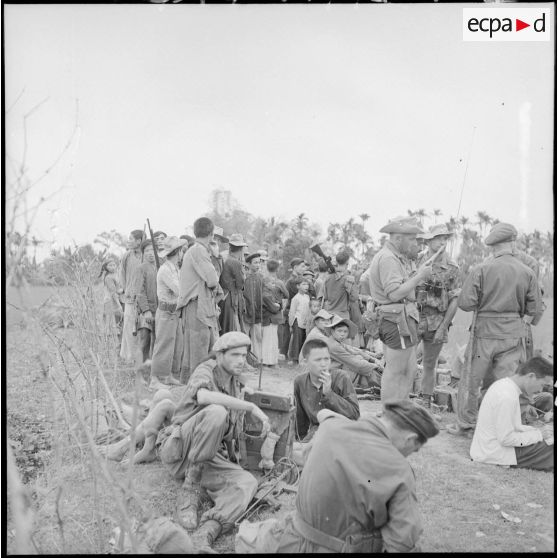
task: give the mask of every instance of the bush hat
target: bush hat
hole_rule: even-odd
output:
[[[449,236],[453,235],[453,232],[449,230],[446,224],[439,224],[431,226],[427,232],[417,234],[417,238],[421,238],[425,240],[430,240],[438,236]]]
[[[163,248],[159,254],[160,256],[165,257],[170,253],[176,249],[181,247],[188,243],[188,239],[181,239],[174,236],[166,237],[163,242]]]
[[[230,245],[238,247],[245,246],[243,247],[247,246],[247,245],[243,238],[242,234],[236,233],[234,233],[230,235],[228,242]]]
[[[399,216],[389,220],[385,226],[381,228],[379,232],[393,234],[391,233],[408,234],[417,234],[424,233],[416,218],[412,217]]]
[[[335,329],[337,327],[341,325],[346,325],[349,329],[349,338],[354,338],[358,332],[357,326],[351,320],[346,318],[342,318],[335,314],[330,324],[325,326],[331,329]]]

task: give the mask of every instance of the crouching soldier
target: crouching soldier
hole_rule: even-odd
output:
[[[202,515],[201,536],[211,546],[220,533],[229,530],[246,509],[257,491],[257,479],[238,464],[238,441],[242,426],[242,414],[248,412],[263,424],[264,435],[270,430],[267,416],[255,404],[243,400],[241,374],[251,342],[248,336],[240,332],[229,332],[218,339],[212,348],[216,356],[203,362],[195,369],[173,416],[172,425],[160,432],[157,442],[161,461],[167,465],[175,478],[185,480],[178,498],[178,519],[186,529],[195,529],[198,525],[198,509],[200,492],[203,487],[215,505]]]
[[[252,523],[245,521],[240,524],[235,547],[236,553],[348,553],[359,552],[366,553],[419,551],[418,542],[422,529],[413,471],[406,458],[421,447],[440,431],[428,411],[406,400],[385,403],[383,416],[379,419],[372,417],[350,420],[329,409],[322,409],[318,414],[320,426],[313,440],[299,484],[295,511],[279,520],[273,519]]]

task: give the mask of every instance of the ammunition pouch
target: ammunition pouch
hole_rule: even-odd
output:
[[[410,337],[414,343],[416,341],[410,328],[409,329],[408,319],[413,319],[419,324],[419,314],[415,305],[411,303],[393,303],[393,304],[378,306],[377,308],[380,324],[382,319],[395,324],[396,324],[401,337]]]

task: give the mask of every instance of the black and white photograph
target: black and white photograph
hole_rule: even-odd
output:
[[[555,407],[556,2],[539,2],[195,3],[159,0],[148,3],[3,3],[4,392],[5,554],[214,554],[423,552],[428,553],[556,553]]]

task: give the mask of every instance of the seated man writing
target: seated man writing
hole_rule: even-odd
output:
[[[545,383],[553,382],[553,365],[545,359],[537,356],[520,365],[513,376],[497,380],[490,386],[482,400],[470,450],[470,456],[475,461],[492,464],[542,470],[554,472],[553,448],[554,440],[552,425],[545,425],[542,431],[532,426],[521,424],[520,395],[524,395],[529,399],[536,393],[540,392]]]
[[[322,409],[330,409],[350,419],[356,420],[360,417],[359,403],[353,386],[347,374],[341,370],[330,370],[331,361],[327,343],[320,339],[312,339],[305,342],[302,352],[302,364],[306,367],[306,372],[297,376],[294,381],[294,395],[296,410],[296,430],[301,443],[295,443],[293,449],[294,459],[299,465],[303,464],[302,452],[304,443],[310,441],[318,426],[317,413]]]
[[[217,339],[213,347],[215,357],[202,362],[192,373],[183,396],[174,413],[171,426],[161,431],[157,440],[161,461],[167,465],[175,478],[184,480],[182,492],[179,496],[178,517],[183,526],[188,529],[195,529],[198,524],[198,507],[201,488],[205,489],[214,503],[214,507],[205,512],[202,518],[204,522],[200,529],[210,547],[220,534],[233,526],[235,521],[247,508],[257,490],[257,479],[238,464],[239,435],[242,428],[242,413],[247,412],[263,424],[264,436],[269,430],[269,418],[253,403],[243,400],[241,373],[244,367],[248,350],[251,344],[249,337],[242,332],[229,332]]]
[[[312,447],[301,475],[296,501],[296,510],[280,520],[271,519],[256,523],[241,522],[236,541],[236,553],[288,553],[357,552],[368,553],[417,551],[422,529],[414,473],[406,458],[421,448],[439,429],[429,412],[408,400],[386,402],[382,418],[365,417],[355,421],[348,420],[326,409],[319,412],[320,426],[312,441]]]

